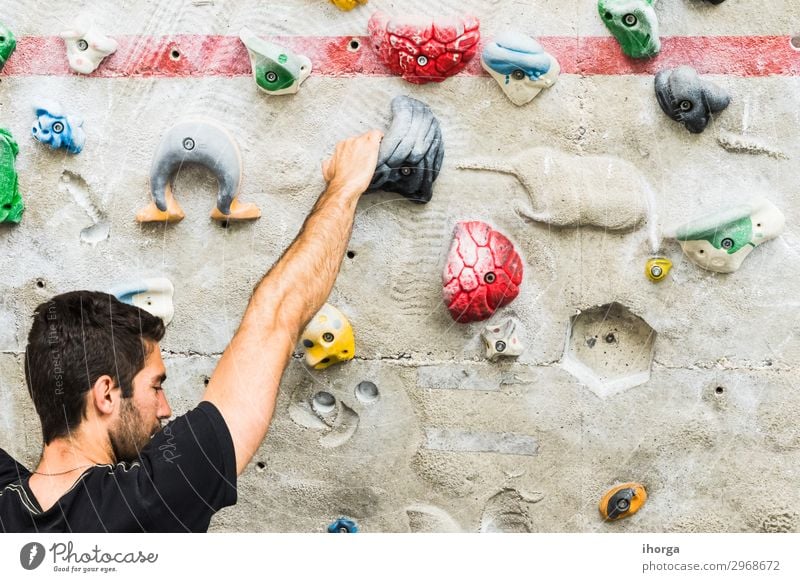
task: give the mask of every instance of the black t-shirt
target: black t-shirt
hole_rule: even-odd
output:
[[[193,410],[167,424],[142,450],[136,462],[95,466],[85,471],[72,487],[48,511],[43,511],[27,484],[32,474],[0,448],[0,532],[206,532],[212,515],[221,508],[235,504],[237,499],[235,453],[230,433],[219,411],[213,404],[203,401]]]

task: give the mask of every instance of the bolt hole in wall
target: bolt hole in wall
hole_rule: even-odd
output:
[[[721,395],[723,394],[725,390],[724,387],[720,386],[717,386],[715,390],[715,391],[717,395]]]
[[[179,50],[177,48],[173,48],[170,52],[170,57],[173,61],[177,61],[181,59],[181,54]]]
[[[257,472],[261,473],[262,472],[266,469],[266,465],[264,462],[258,461],[260,462],[257,462],[255,467]]]
[[[351,259],[355,258],[356,254],[354,251],[350,250],[348,250],[346,254],[347,258]]]
[[[379,390],[375,383],[368,381],[362,381],[355,387],[355,395],[359,401],[365,404],[369,404],[377,401],[380,396]]]
[[[361,48],[361,44],[359,40],[360,39],[352,38],[348,43],[348,50],[352,52],[356,52]]]
[[[320,414],[327,414],[331,412],[335,409],[336,399],[331,393],[324,391],[319,391],[312,398],[312,407],[314,411]]]
[[[790,44],[791,48],[797,51],[800,51],[800,35],[794,35],[790,40]]]
[[[35,285],[36,283],[37,288],[41,289],[45,288],[46,284],[44,280],[40,279],[37,279]]]

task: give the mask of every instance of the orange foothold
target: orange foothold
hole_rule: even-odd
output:
[[[632,515],[638,511],[643,506],[647,499],[647,494],[643,485],[639,483],[631,482],[615,486],[606,493],[601,500],[599,506],[599,511],[605,520],[618,520]]]

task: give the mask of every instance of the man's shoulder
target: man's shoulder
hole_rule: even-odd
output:
[[[0,448],[0,490],[15,482],[16,482],[30,475],[30,472],[7,453],[4,449]]]

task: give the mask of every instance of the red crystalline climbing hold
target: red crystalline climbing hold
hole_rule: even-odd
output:
[[[392,72],[401,76],[410,83],[421,84],[432,82],[440,82],[464,69],[476,53],[480,39],[479,20],[472,16],[467,16],[459,20],[455,19],[411,17],[401,19],[391,18],[383,12],[376,12],[369,21],[369,32],[379,56]]]
[[[501,307],[507,305],[517,297],[523,276],[523,263],[511,242],[502,234],[481,221],[457,222],[453,240],[443,274],[443,297],[453,319],[461,323],[466,323],[488,319]]]

